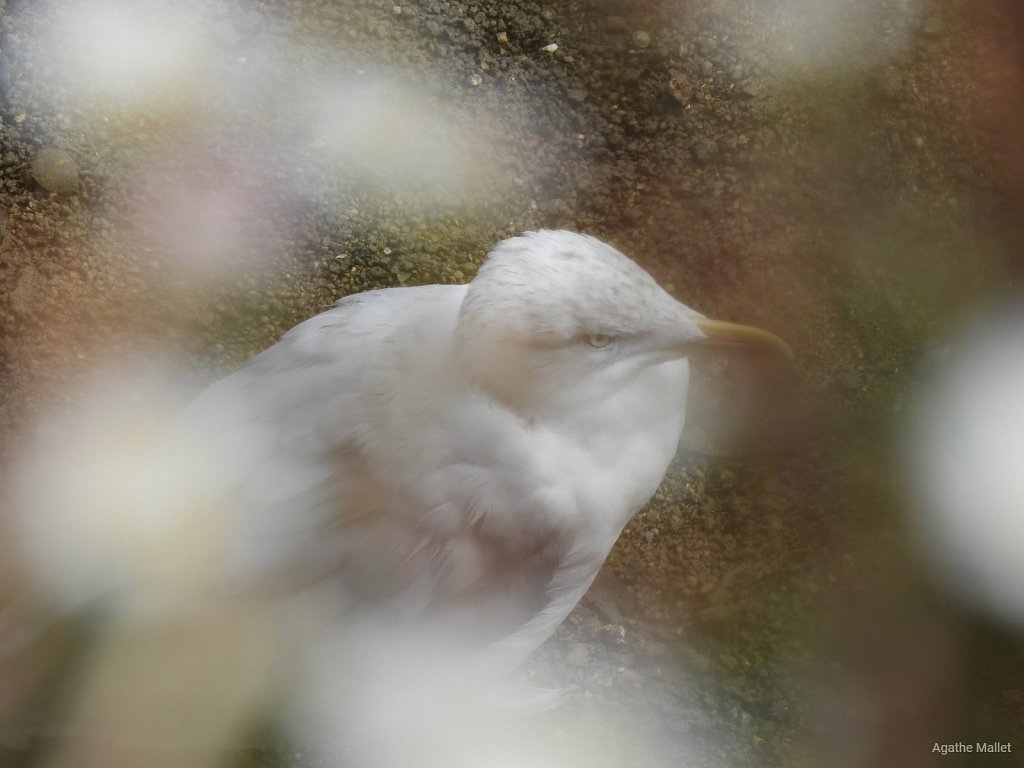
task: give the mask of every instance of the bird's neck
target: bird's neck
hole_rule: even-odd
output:
[[[612,397],[590,401],[584,392],[566,393],[567,401],[529,416],[537,428],[551,430],[565,446],[565,470],[593,480],[594,503],[605,503],[623,517],[609,522],[623,526],[655,491],[676,452],[684,424],[688,379],[687,360],[676,360],[646,369]]]

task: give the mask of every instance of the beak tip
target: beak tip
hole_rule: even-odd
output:
[[[790,361],[794,360],[796,356],[795,353],[790,345],[780,337],[775,336],[776,347],[784,358]]]

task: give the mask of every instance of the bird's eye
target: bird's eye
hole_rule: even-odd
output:
[[[603,348],[609,345],[613,340],[612,336],[605,334],[588,334],[585,338],[587,344],[595,348]]]

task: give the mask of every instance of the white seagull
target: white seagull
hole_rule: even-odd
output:
[[[26,544],[36,574],[72,603],[121,581],[145,585],[134,597],[150,613],[163,605],[169,613],[236,596],[284,597],[316,591],[318,607],[336,611],[337,640],[371,657],[398,636],[448,649],[434,656],[496,677],[511,669],[552,634],[586,592],[624,526],[656,491],[678,447],[687,406],[688,356],[707,345],[747,345],[789,353],[781,339],[764,330],[709,319],[670,296],[647,272],[610,245],[590,236],[564,231],[535,231],[498,243],[469,285],[388,288],[354,295],[289,331],[280,341],[201,394],[177,422],[191,436],[172,464],[203,476],[181,516],[162,511],[144,526],[105,523],[116,534],[109,542],[81,536],[69,550],[45,554],[56,522],[48,511],[60,505],[37,502],[28,518]],[[361,660],[343,664],[356,677],[366,672]],[[144,557],[132,551],[133,536],[143,542]],[[72,493],[79,507],[88,493]]]
[[[624,526],[654,493],[678,447],[686,410],[689,354],[703,345],[747,343],[786,351],[785,343],[764,330],[708,319],[671,297],[651,276],[619,251],[593,237],[566,231],[535,231],[498,243],[469,285],[392,288],[353,295],[288,332],[279,342],[201,395],[189,414],[225,440],[224,462],[240,460],[238,518],[223,561],[238,584],[297,585],[333,578],[350,601],[393,602],[402,612],[471,623],[488,656],[510,667],[549,637],[585,593]]]

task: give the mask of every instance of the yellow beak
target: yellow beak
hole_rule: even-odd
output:
[[[752,326],[721,321],[701,317],[693,319],[695,323],[708,338],[702,343],[717,346],[742,346],[756,351],[782,355],[787,358],[793,359],[794,355],[788,344],[775,334],[763,329]]]

